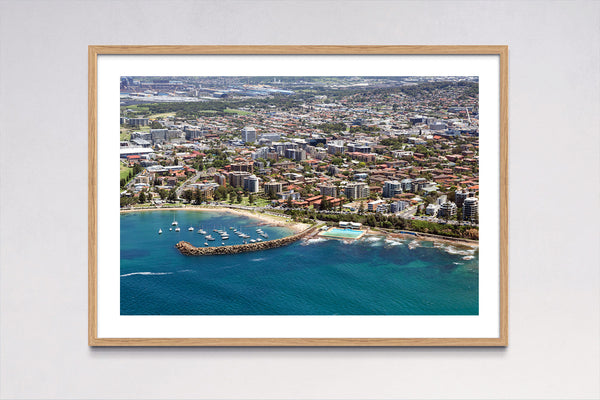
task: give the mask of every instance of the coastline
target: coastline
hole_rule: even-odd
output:
[[[217,212],[226,212],[235,215],[258,219],[271,226],[286,227],[291,229],[296,233],[301,232],[309,228],[309,224],[294,222],[283,217],[279,217],[259,212],[235,208],[231,208],[224,206],[191,206],[187,207],[152,207],[135,209],[120,209],[121,214],[136,212],[161,211],[168,211],[172,210],[179,211],[194,211]]]
[[[380,230],[376,230],[369,228],[366,235],[376,235],[400,239],[406,240],[413,239],[419,241],[450,244],[452,245],[473,248],[479,248],[479,243],[478,241],[460,238],[447,237],[443,236],[411,231],[404,231],[407,233],[388,232]]]
[[[133,209],[121,209],[119,213],[124,213],[172,210],[191,211],[224,212],[240,216],[243,216],[260,220],[264,223],[273,226],[290,228],[296,233],[302,232],[312,225],[293,221],[285,217],[280,217],[260,212],[253,211],[224,206],[204,206],[172,207],[152,207]],[[386,231],[381,228],[374,229],[371,227],[364,227],[368,230],[364,235],[375,235],[408,240],[409,239],[450,244],[473,248],[479,248],[479,241],[460,238],[448,237],[419,232],[403,231],[406,233],[390,232]]]

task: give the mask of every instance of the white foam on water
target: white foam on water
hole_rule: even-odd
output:
[[[387,238],[389,239],[385,239],[385,243],[388,245],[393,246],[399,246],[403,245],[402,241],[391,239]]]
[[[453,262],[453,264],[458,265],[464,265],[464,263],[457,262]]]
[[[464,256],[463,259],[466,260],[471,260],[475,258],[473,255],[466,255],[468,256]]]
[[[172,272],[156,272],[158,273],[150,272],[135,272],[133,273],[132,273],[120,275],[120,277],[124,277],[136,275],[143,275],[147,276],[160,275],[169,275],[174,273]]]
[[[307,245],[319,243],[325,242],[328,239],[322,238],[312,238],[310,239],[304,240],[301,244],[305,246]]]
[[[368,242],[373,242],[380,241],[381,239],[381,237],[377,236],[365,236],[363,240],[364,240]]]
[[[266,260],[268,258],[253,258],[255,259],[251,259],[251,261],[256,262],[258,262]]]

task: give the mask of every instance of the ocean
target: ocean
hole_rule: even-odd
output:
[[[182,239],[198,246],[228,244],[241,244],[244,239],[238,237],[230,227],[240,230],[255,239],[270,240],[293,234],[289,228],[268,226],[256,219],[222,212],[171,210],[124,213],[120,218],[121,263],[120,292],[120,315],[478,315],[478,249],[421,241],[393,239],[367,235],[356,241],[320,238],[304,239],[284,247],[240,254],[190,257],[183,255],[173,246]],[[217,240],[209,243],[197,230],[200,226]],[[226,230],[231,238],[223,242],[213,229]],[[173,220],[177,219],[181,232],[169,231]],[[261,229],[268,234],[268,239],[258,235],[255,229]]]

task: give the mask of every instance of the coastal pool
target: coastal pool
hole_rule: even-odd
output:
[[[356,239],[362,236],[366,232],[362,230],[356,230],[345,228],[335,228],[335,227],[321,233],[320,236],[328,237],[332,237],[352,239]]]

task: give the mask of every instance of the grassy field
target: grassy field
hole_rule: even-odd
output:
[[[120,131],[120,141],[129,141],[131,137],[130,131],[126,128],[121,128]]]
[[[130,172],[133,171],[133,168],[127,167],[122,164],[120,164],[120,179],[126,179]]]
[[[246,111],[234,109],[230,109],[228,108],[224,110],[224,113],[234,114],[243,115],[254,115],[254,113]]]
[[[162,113],[149,115],[147,118],[151,119],[164,118],[169,117],[173,117],[177,114],[174,112],[169,112],[165,113]]]
[[[240,203],[235,202],[233,203],[226,201],[230,204],[240,205],[245,206],[249,206],[249,205],[253,206],[262,207],[267,206],[270,202],[269,200],[261,198],[258,198],[256,195],[254,198],[254,203],[251,205],[249,202],[249,197],[242,197],[242,202]]]

